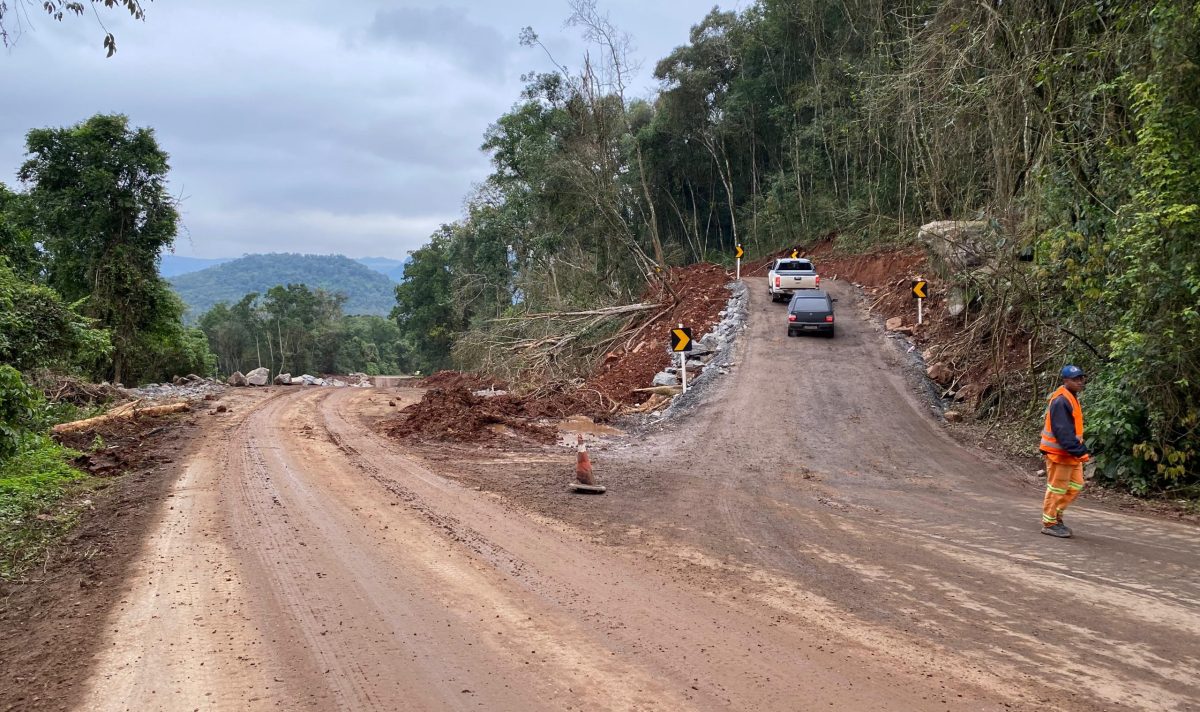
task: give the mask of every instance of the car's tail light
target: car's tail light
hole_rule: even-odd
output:
[[[797,316],[793,314],[789,314],[788,317],[788,321],[790,322],[794,322],[797,320]]]
[[[830,323],[834,322],[834,316],[832,315],[828,315],[824,318],[826,322]]]
[[[775,280],[775,286],[780,288],[781,284],[781,277],[776,275]]]

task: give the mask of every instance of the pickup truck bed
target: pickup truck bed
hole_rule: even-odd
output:
[[[811,262],[805,259],[795,258],[776,259],[768,275],[768,289],[773,301],[787,301],[797,290],[818,289],[820,284],[820,278]]]

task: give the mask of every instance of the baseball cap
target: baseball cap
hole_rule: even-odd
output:
[[[1061,377],[1065,379],[1072,378],[1080,378],[1086,376],[1083,370],[1077,366],[1069,364],[1062,368],[1061,373]]]

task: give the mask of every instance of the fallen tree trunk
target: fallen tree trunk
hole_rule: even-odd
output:
[[[52,434],[59,435],[86,430],[115,421],[131,419],[139,417],[156,417],[186,411],[191,408],[187,402],[181,402],[170,404],[144,407],[139,409],[127,404],[105,414],[81,420],[64,423],[52,427]]]
[[[649,393],[659,395],[672,396],[682,393],[682,386],[656,386],[654,387],[642,388],[634,389],[634,392],[643,393]]]

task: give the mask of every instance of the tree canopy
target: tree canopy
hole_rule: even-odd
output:
[[[234,303],[219,302],[201,316],[198,322],[218,360],[219,370],[226,374],[265,366],[273,373],[309,374],[362,372],[371,375],[403,373],[408,367],[408,348],[396,323],[378,316],[343,316],[344,296],[299,284],[271,287],[265,294],[249,293]]]
[[[131,128],[123,115],[99,115],[69,128],[34,129],[27,136],[27,159],[17,174],[27,186],[32,223],[45,251],[52,257],[46,268],[46,283],[70,302],[83,300],[83,311],[113,335],[112,378],[120,382],[130,371],[130,365],[161,331],[179,320],[183,308],[157,273],[158,254],[173,244],[179,219],[175,199],[167,192],[168,155],[158,147],[152,129]]]

